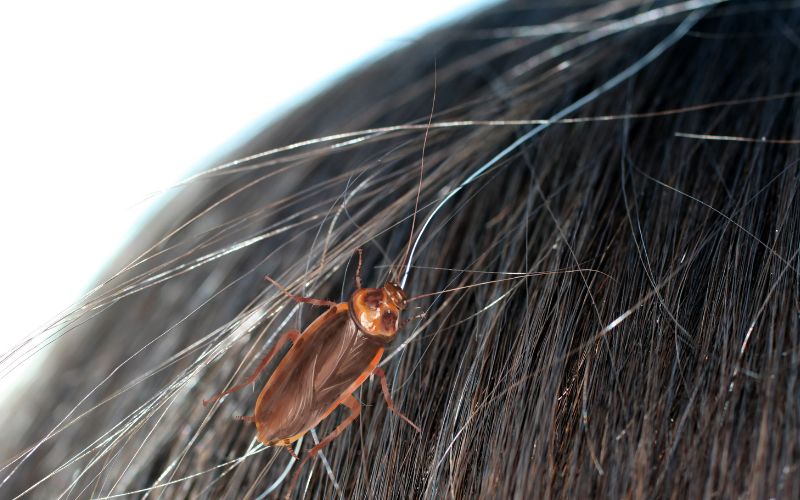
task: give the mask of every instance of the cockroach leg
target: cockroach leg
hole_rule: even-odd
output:
[[[342,400],[342,404],[347,406],[351,410],[351,414],[344,420],[328,435],[309,451],[303,458],[294,474],[290,487],[288,491],[290,492],[294,490],[294,486],[302,470],[304,464],[343,432],[353,421],[357,419],[361,412],[361,405],[352,394]]]
[[[203,405],[207,406],[224,396],[246,387],[256,381],[259,375],[266,367],[273,358],[285,344],[289,340],[295,344],[301,333],[296,330],[288,330],[278,339],[273,347],[261,361],[254,373],[244,382],[218,394],[209,399],[203,401]]]
[[[296,295],[291,293],[269,276],[265,276],[265,279],[272,283],[277,288],[285,295],[295,301],[302,303],[306,303],[317,306],[330,307],[335,307],[339,304],[328,300],[318,299]]]
[[[300,457],[296,454],[293,448],[290,444],[288,444],[283,447],[291,454],[291,455],[295,460],[300,461]]]
[[[417,425],[395,408],[390,393],[385,373],[381,368],[377,367],[372,372],[379,377],[384,397],[388,408],[403,420],[410,425],[420,434],[421,430]]]
[[[255,423],[255,417],[253,416],[235,415],[233,419],[249,423]]]

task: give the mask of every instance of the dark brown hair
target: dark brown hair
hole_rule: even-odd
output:
[[[247,376],[283,329],[307,325],[320,310],[292,305],[262,278],[267,273],[297,293],[344,301],[353,290],[354,250],[364,247],[364,285],[380,286],[400,263],[409,240],[424,140],[427,133],[415,237],[419,236],[406,289],[410,296],[495,280],[500,281],[411,302],[428,313],[399,334],[384,363],[397,407],[423,428],[420,435],[386,409],[378,384],[368,382],[355,394],[364,407],[360,419],[304,470],[293,495],[321,498],[757,497],[800,498],[800,210],[798,202],[800,6],[792,2],[546,2],[506,4],[427,37],[358,72],[292,112],[209,169],[190,179],[163,213],[157,215],[84,302],[3,361],[4,368],[53,341],[52,360],[4,419],[1,496],[80,498],[127,495],[175,498],[240,498],[287,491],[288,452],[256,446],[254,427],[231,419],[251,412],[256,394],[245,389],[206,409],[200,401]],[[337,411],[315,431],[327,435],[344,414]]]

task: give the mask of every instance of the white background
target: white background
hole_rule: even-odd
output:
[[[3,328],[0,332],[0,353],[37,329],[79,297],[105,263],[123,245],[144,215],[160,206],[157,193],[163,193],[214,152],[230,148],[277,113],[314,92],[356,64],[405,45],[420,33],[491,3],[486,0],[405,0],[399,3],[376,0],[341,0],[315,2],[235,2],[3,2],[0,6],[0,298]],[[8,391],[10,379],[4,379],[0,385]]]

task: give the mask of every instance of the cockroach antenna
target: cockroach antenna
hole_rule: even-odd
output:
[[[409,240],[404,252],[398,271],[398,275],[395,279],[399,278],[399,273],[403,268],[403,264],[406,263],[406,269],[400,287],[403,290],[405,287],[411,260],[409,253],[411,249],[411,244],[413,237],[415,227],[416,217],[418,210],[423,178],[425,151],[427,144],[428,137],[435,109],[437,82],[437,74],[436,63],[434,60],[434,86],[433,95],[430,113],[424,136],[420,163],[419,178],[414,209],[412,213],[412,222],[409,234]]]
[[[713,5],[725,2],[727,0],[709,0],[700,4],[680,24],[675,30],[641,58],[597,88],[551,116],[546,122],[537,126],[518,138],[471,174],[454,189],[447,193],[434,208],[423,223],[405,262],[405,267],[400,284],[400,288],[405,288],[412,262],[418,246],[430,223],[445,204],[464,188],[468,186],[488,171],[500,161],[522,145],[540,134],[553,123],[563,119],[595,100],[600,96],[634,76],[656,59],[686,34],[709,10]]]

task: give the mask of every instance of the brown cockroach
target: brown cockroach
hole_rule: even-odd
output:
[[[384,371],[378,366],[386,347],[413,317],[401,322],[400,315],[410,301],[427,295],[408,299],[402,285],[390,280],[380,288],[361,288],[362,251],[359,247],[355,281],[356,289],[347,302],[337,303],[332,301],[294,295],[268,276],[266,278],[284,294],[295,301],[329,308],[302,332],[291,330],[284,333],[261,361],[255,372],[244,382],[218,394],[202,403],[207,405],[254,382],[288,340],[292,345],[268,379],[256,402],[254,415],[236,417],[256,425],[258,439],[264,446],[284,446],[296,460],[300,460],[290,445],[315,427],[340,405],[348,406],[351,414],[304,456],[294,474],[288,492],[292,491],[304,464],[344,431],[360,415],[361,405],[353,394],[372,374],[380,379],[383,395],[389,409],[420,433],[420,428],[394,407]],[[422,147],[418,186],[408,245],[401,260],[407,265],[401,283],[405,285],[414,250],[411,246],[422,187],[426,144],[435,106],[435,93]]]
[[[305,462],[314,456],[348,427],[360,414],[360,404],[353,394],[371,374],[379,377],[385,401],[389,409],[419,432],[420,428],[396,409],[392,401],[385,373],[377,366],[386,347],[409,320],[400,322],[400,314],[407,306],[407,297],[401,286],[392,281],[386,282],[382,288],[362,288],[360,276],[362,254],[359,248],[355,291],[347,302],[340,303],[295,295],[289,292],[270,277],[266,278],[285,295],[298,302],[329,308],[301,333],[295,329],[285,332],[262,360],[254,373],[244,382],[202,402],[207,405],[226,395],[252,384],[288,340],[293,344],[273,372],[260,393],[252,416],[240,416],[236,418],[256,425],[258,440],[266,446],[279,446],[287,448],[294,458],[299,459],[290,445],[329,416],[340,404],[350,408],[350,415],[305,455],[293,477],[291,491]]]

